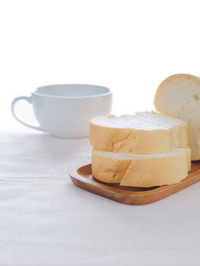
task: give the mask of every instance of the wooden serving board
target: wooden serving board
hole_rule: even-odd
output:
[[[176,184],[157,187],[146,188],[128,187],[121,186],[117,184],[108,184],[97,180],[92,176],[91,169],[91,164],[87,164],[79,165],[71,170],[69,174],[74,184],[83,189],[88,191],[119,202],[126,204],[134,205],[138,205],[147,204],[161,199],[168,196],[189,186],[199,181],[200,181],[200,161],[196,162],[193,162],[191,170],[186,178],[180,182]]]

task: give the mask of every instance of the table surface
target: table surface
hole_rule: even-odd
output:
[[[68,175],[68,170],[78,163],[90,161],[91,147],[87,138],[81,139],[58,139],[45,134],[29,131],[11,130],[13,131],[1,131],[0,136],[0,258],[0,265],[79,265],[160,265],[200,265],[200,183],[195,184],[188,188],[160,201],[148,205],[138,206],[131,206],[118,203],[82,190],[73,184]]]

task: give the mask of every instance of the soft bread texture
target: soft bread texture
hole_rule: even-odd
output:
[[[191,166],[190,153],[190,148],[184,149],[177,149],[172,152],[163,154],[127,154],[99,151],[93,149],[92,154],[92,173],[95,178],[101,181],[109,183],[119,183],[123,186],[146,187],[160,186],[164,185],[168,185],[177,183],[187,177],[189,171]]]
[[[192,155],[191,156],[192,160],[200,160],[200,117],[199,119],[200,111],[200,78],[191,75],[183,74],[177,74],[169,77],[162,82],[159,86],[156,93],[154,100],[155,108],[159,113],[171,116],[187,121],[188,125],[188,144],[191,149]]]
[[[129,153],[150,154],[171,152],[176,148],[187,148],[187,123],[178,119],[150,112],[141,112],[134,115],[125,115],[117,117],[113,115],[97,117],[90,121],[90,142],[94,149],[98,150],[122,153]]]

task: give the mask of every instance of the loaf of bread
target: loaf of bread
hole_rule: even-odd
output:
[[[188,143],[191,150],[191,156],[192,160],[200,160],[200,117],[199,119],[200,112],[200,78],[191,75],[183,74],[177,74],[169,77],[162,82],[159,86],[156,93],[154,100],[155,107],[158,112],[162,114],[167,115],[184,120],[188,123]]]
[[[118,183],[123,186],[144,187],[149,187],[167,185],[173,184],[177,183],[186,178],[190,169],[191,164],[190,157],[191,157],[189,147],[184,149],[177,149],[172,152],[168,153],[154,154],[135,154],[117,153],[93,150],[92,153],[92,173],[95,178],[101,181],[109,183]]]
[[[187,123],[181,120],[151,112],[141,112],[134,115],[113,116],[115,115],[96,117],[90,121],[90,142],[94,149],[98,150],[122,153],[133,153],[146,154],[165,153],[173,151],[176,148],[187,148]]]

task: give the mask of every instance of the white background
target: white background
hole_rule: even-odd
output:
[[[38,86],[55,83],[88,83],[109,86],[114,93],[113,113],[132,113],[138,110],[145,110],[153,108],[152,102],[155,91],[160,82],[169,75],[182,72],[196,75],[200,74],[200,1],[184,0],[151,1],[105,0],[60,1],[30,0],[0,0],[0,265],[33,265],[78,266],[115,265],[166,266],[173,265],[200,266],[199,248],[200,230],[199,224],[200,216],[200,182],[190,187],[160,201],[145,206],[132,206],[124,205],[82,190],[73,185],[67,173],[72,164],[90,160],[91,149],[87,139],[65,140],[52,137],[26,128],[16,122],[10,114],[10,102],[16,96],[27,95]],[[18,108],[26,119],[31,116],[31,105],[20,103]]]
[[[110,87],[114,93],[113,113],[132,113],[138,110],[152,109],[153,96],[157,87],[161,81],[169,75],[182,72],[199,75],[200,69],[200,36],[199,32],[200,20],[199,10],[200,5],[199,1],[171,0],[166,1],[102,0],[74,0],[68,1],[54,0],[26,0],[22,1],[0,0],[0,105],[1,127],[9,127],[16,123],[10,114],[9,105],[13,97],[23,95],[29,95],[32,90],[38,86],[55,83],[87,83],[103,85]],[[27,105],[24,109],[30,109]]]

